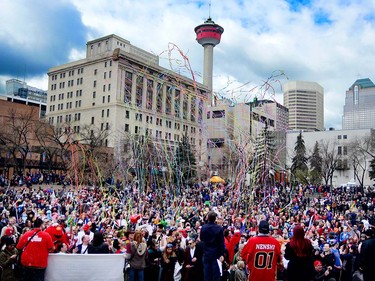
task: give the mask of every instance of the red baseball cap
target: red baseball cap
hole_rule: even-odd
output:
[[[11,227],[7,227],[5,231],[5,235],[8,236],[12,236],[14,233],[14,229]]]
[[[320,260],[316,260],[314,263],[314,267],[321,266],[322,266],[322,262]]]

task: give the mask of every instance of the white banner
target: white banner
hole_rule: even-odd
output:
[[[45,276],[45,281],[89,281],[123,281],[124,255],[120,254],[49,254],[48,265]]]

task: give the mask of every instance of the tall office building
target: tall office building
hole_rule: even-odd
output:
[[[302,81],[290,81],[284,85],[284,106],[289,109],[289,130],[320,131],[324,130],[324,88],[318,84],[319,83]]]
[[[47,116],[50,123],[62,130],[72,130],[78,139],[83,125],[89,125],[101,131],[106,131],[110,132],[104,142],[106,147],[116,147],[122,134],[129,134],[135,136],[147,136],[170,148],[181,140],[185,133],[188,137],[191,144],[198,153],[205,142],[201,140],[200,130],[207,99],[207,87],[159,66],[159,57],[132,45],[129,41],[115,35],[110,35],[87,42],[86,55],[84,59],[51,68],[48,73],[49,81]]]
[[[375,128],[375,84],[368,78],[356,80],[352,86],[346,91],[345,106],[344,104],[342,124],[343,130],[360,129],[368,129]]]

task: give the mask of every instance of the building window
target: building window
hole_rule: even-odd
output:
[[[340,146],[338,146],[338,155],[342,155],[342,147]]]
[[[94,70],[94,75],[97,75],[97,69]]]
[[[125,118],[128,119],[130,118],[130,113],[127,109],[125,113]]]
[[[95,100],[96,96],[96,91],[94,91],[93,93],[93,97]]]
[[[343,139],[347,139],[347,135],[343,135]]]
[[[354,99],[354,105],[358,105],[359,101],[359,89],[358,85],[355,85],[354,88],[354,97],[353,95]]]
[[[110,109],[107,109],[107,117],[109,117],[110,113]]]
[[[338,135],[338,139],[341,139],[343,137],[340,135]]]
[[[93,87],[96,87],[97,81],[95,81],[97,80],[93,81]]]
[[[343,148],[343,155],[347,155],[347,148],[345,145]]]
[[[108,95],[107,98],[107,102],[110,103],[110,95]]]
[[[139,76],[137,77],[136,86],[136,104],[138,107],[142,107],[143,91],[143,77]]]
[[[92,117],[91,119],[91,123],[93,126],[94,123],[94,119],[96,118]]]
[[[132,78],[133,74],[130,72],[126,71],[125,76],[125,87],[124,92],[125,90],[124,97],[124,102],[127,103],[131,103],[132,84]]]
[[[125,124],[125,132],[129,132],[129,124]]]
[[[104,108],[102,111],[101,117],[102,116],[103,119],[104,115]]]

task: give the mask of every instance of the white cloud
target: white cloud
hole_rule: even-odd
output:
[[[325,88],[325,127],[341,127],[341,117],[346,91],[357,78],[369,77],[375,81],[373,66],[375,62],[375,2],[371,0],[358,1],[352,0],[311,1],[309,6],[300,7],[297,12],[291,11],[287,2],[280,0],[235,1],[212,1],[211,14],[213,20],[225,28],[221,44],[215,47],[214,62],[214,87],[219,94],[240,100],[241,98],[249,100],[260,93],[251,89],[261,84],[277,70],[282,70],[289,79],[315,81]],[[173,51],[171,61],[169,55],[169,43],[174,43],[188,59],[198,81],[201,81],[203,57],[203,49],[195,40],[194,27],[202,23],[208,17],[208,6],[205,1],[191,0],[163,0],[153,1],[141,0],[133,1],[115,0],[108,2],[97,0],[70,0],[72,4],[80,13],[82,23],[87,27],[86,34],[87,40],[114,33],[128,40],[134,45],[156,54],[161,54],[160,62],[165,67],[178,67],[173,59],[182,59],[181,53]],[[29,26],[20,24],[11,14],[4,15],[3,22],[7,22],[6,26],[0,27],[0,36],[6,34],[14,44],[23,44],[27,38],[30,43],[30,28],[35,18],[29,14],[26,8],[20,8],[19,15],[28,19]],[[282,76],[280,82],[275,81],[274,87],[268,94],[280,102],[282,98],[279,84],[285,82]],[[70,60],[81,58],[85,51],[85,41],[81,48],[73,47],[69,56]],[[323,22],[317,25],[313,21],[318,14]],[[16,0],[3,3],[11,9]],[[34,39],[43,42],[43,33]],[[66,4],[69,0],[59,1]]]

